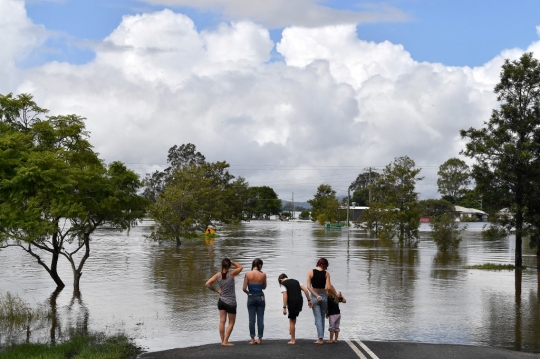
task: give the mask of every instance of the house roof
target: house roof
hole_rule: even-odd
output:
[[[476,209],[472,208],[468,208],[456,205],[454,208],[456,212],[461,213],[474,214],[487,215],[487,213],[483,211]]]

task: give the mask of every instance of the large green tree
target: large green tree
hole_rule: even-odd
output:
[[[106,225],[121,230],[129,227],[144,214],[145,200],[137,194],[140,184],[137,175],[118,162],[113,163],[107,167],[92,149],[84,124],[84,119],[75,115],[49,117],[45,120],[33,118],[32,122],[16,113],[25,115],[25,111],[16,111],[17,104],[4,96],[1,110],[4,114],[9,110],[13,117],[3,115],[0,130],[0,243],[6,247],[19,247],[32,256],[49,274],[59,288],[66,286],[58,273],[58,262],[62,255],[70,262],[73,272],[73,288],[78,292],[83,267],[90,254],[91,234],[101,226]],[[26,101],[22,106],[44,111]],[[25,99],[33,101],[30,95],[26,95]]]
[[[461,131],[461,136],[468,140],[463,153],[476,160],[472,170],[472,174],[481,193],[498,192],[502,198],[507,198],[514,215],[506,225],[515,227],[516,236],[515,267],[522,268],[522,239],[527,230],[524,219],[526,215],[533,217],[534,213],[527,213],[528,202],[538,201],[529,194],[536,193],[540,181],[537,176],[540,121],[540,62],[530,53],[524,53],[519,60],[512,61],[506,60],[502,67],[500,79],[494,90],[500,105],[498,109],[494,109],[490,118],[481,129],[471,128]]]
[[[457,202],[464,194],[471,182],[470,180],[471,176],[469,167],[463,160],[456,158],[450,158],[439,167],[437,184],[438,186],[438,192],[445,198],[446,198],[456,205]]]
[[[168,150],[167,163],[170,165],[164,170],[146,174],[144,181],[143,179],[144,187],[143,196],[147,198],[152,202],[156,202],[158,196],[165,188],[172,177],[175,170],[180,169],[189,165],[203,165],[206,161],[205,156],[196,150],[196,145],[189,143],[179,146],[175,145]]]
[[[379,173],[375,172],[375,168],[365,168],[364,172],[360,173],[355,180],[351,184],[349,188],[353,193],[351,201],[355,203],[359,206],[367,206],[370,200],[370,186],[377,180],[380,175]]]
[[[228,223],[240,220],[242,216],[242,210],[248,194],[248,184],[243,177],[236,178],[228,172],[229,163],[224,162],[206,163],[200,164],[191,163],[175,169],[165,188],[159,195],[156,202],[150,208],[150,216],[155,220],[156,224],[151,236],[158,240],[176,240],[177,245],[181,245],[181,238],[187,238],[194,237],[198,231],[204,231],[211,224],[216,221]]]
[[[418,194],[415,190],[416,182],[423,178],[417,177],[421,170],[415,166],[415,162],[407,156],[396,157],[393,162],[387,165],[374,184],[370,186],[372,194],[372,199],[370,203],[370,209],[366,211],[364,217],[368,224],[368,227],[380,233],[383,237],[390,238],[397,236],[400,241],[415,239],[419,237],[418,229],[420,224],[420,219],[422,210],[418,202]]]
[[[307,201],[312,207],[311,215],[313,220],[318,222],[322,225],[326,222],[335,222],[339,219],[339,215],[338,211],[339,207],[339,202],[336,196],[336,191],[332,189],[331,185],[326,184],[322,184],[317,188],[317,192],[313,199]]]
[[[253,216],[259,219],[262,218],[267,218],[271,215],[276,215],[280,213],[281,209],[281,201],[278,196],[272,188],[267,186],[262,186],[260,187],[251,187],[248,189],[247,198],[244,208],[244,210],[249,219]]]

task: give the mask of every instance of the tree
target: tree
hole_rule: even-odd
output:
[[[430,224],[432,231],[432,237],[437,246],[440,251],[454,250],[458,248],[461,241],[462,241],[461,232],[465,230],[466,226],[459,230],[459,224],[455,220],[455,215],[451,212],[444,212],[432,217]]]
[[[332,223],[338,220],[338,214],[339,202],[336,196],[336,191],[334,191],[330,185],[325,184],[321,184],[318,188],[316,193],[313,199],[307,201],[312,206],[312,210],[311,215],[313,220],[318,222],[322,225],[326,222],[330,222]]]
[[[31,126],[36,123],[41,121],[40,116],[45,114],[49,111],[40,107],[33,101],[33,96],[29,94],[20,94],[14,97],[12,93],[5,95],[0,95],[0,121],[5,124],[16,130],[22,131],[26,131],[30,130]]]
[[[370,167],[365,169],[365,172],[359,174],[355,180],[351,183],[350,188],[354,192],[350,201],[355,203],[360,206],[367,206],[370,199],[370,191],[369,186],[373,184],[379,178],[380,174],[374,171],[375,169]]]
[[[524,53],[519,60],[513,61],[506,60],[502,67],[500,81],[495,87],[494,91],[500,104],[499,108],[493,110],[490,120],[480,129],[470,128],[460,132],[462,138],[469,139],[462,153],[476,160],[473,166],[472,174],[481,193],[496,191],[511,201],[514,214],[508,226],[515,226],[516,239],[515,264],[516,268],[522,268],[522,239],[527,230],[524,226],[527,204],[535,200],[529,196],[540,184],[536,173],[538,165],[538,142],[540,127],[540,64],[531,53]]]
[[[422,216],[434,217],[435,216],[441,215],[445,213],[454,213],[454,205],[448,201],[443,199],[430,199],[426,200],[418,201],[421,209]]]
[[[175,145],[168,150],[167,162],[170,166],[163,171],[156,171],[151,174],[147,174],[143,182],[145,187],[142,195],[155,203],[159,195],[165,188],[170,180],[175,169],[180,169],[186,166],[193,165],[200,165],[204,164],[206,160],[204,155],[196,151],[196,146],[190,143],[179,146]]]
[[[439,167],[437,184],[438,186],[438,191],[442,196],[446,196],[450,199],[452,203],[457,203],[457,202],[465,192],[470,184],[470,170],[468,166],[464,161],[457,158],[451,158],[445,162]]]
[[[310,212],[308,210],[304,210],[300,213],[299,218],[299,219],[304,220],[308,220],[310,216]]]
[[[367,210],[364,217],[371,229],[381,233],[383,237],[390,238],[397,234],[400,241],[419,238],[418,228],[420,224],[421,209],[418,203],[418,193],[414,191],[416,185],[416,181],[422,179],[417,177],[421,170],[415,167],[415,162],[407,156],[395,158],[393,162],[387,165],[374,184],[370,186],[372,197],[369,210]]]
[[[196,236],[197,231],[204,231],[212,222],[217,221],[228,223],[240,220],[242,216],[242,210],[247,197],[248,189],[248,184],[241,176],[237,179],[227,171],[229,164],[222,162],[206,163],[200,164],[193,163],[174,170],[170,179],[164,190],[158,197],[156,202],[150,208],[150,216],[157,222],[150,237],[159,240],[176,240],[177,246],[181,244],[181,238],[188,238]]]
[[[65,286],[57,271],[59,258],[63,255],[70,263],[74,274],[73,283],[74,291],[78,292],[83,267],[90,254],[90,236],[99,226],[107,225],[120,230],[128,228],[143,216],[146,201],[137,194],[140,184],[137,175],[117,161],[107,168],[92,149],[84,124],[84,118],[74,115],[49,117],[45,120],[30,121],[27,126],[20,126],[22,120],[15,117],[0,123],[0,244],[6,247],[19,247],[32,256],[49,274],[60,290]],[[50,264],[45,263],[44,253],[50,255]]]
[[[250,218],[254,215],[258,218],[267,218],[271,215],[278,215],[281,210],[281,201],[273,189],[267,186],[263,186],[261,187],[251,187],[248,189],[247,198],[244,209],[247,214],[248,218]]]

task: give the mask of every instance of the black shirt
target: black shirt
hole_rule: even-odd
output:
[[[303,304],[302,292],[300,286],[299,282],[294,279],[291,278],[284,280],[280,283],[287,289],[287,303],[288,309],[290,313],[298,313],[302,310]]]
[[[336,301],[332,298],[328,297],[328,306],[327,304],[328,311],[328,315],[331,315],[340,314],[339,303],[335,302]],[[343,298],[341,297],[339,297],[339,302],[342,302]]]

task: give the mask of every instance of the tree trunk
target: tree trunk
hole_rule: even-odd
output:
[[[80,295],[80,279],[83,273],[82,272],[83,267],[86,261],[90,255],[90,233],[85,233],[83,241],[84,241],[85,252],[77,268],[75,268],[73,259],[71,262],[72,263],[73,277],[74,275],[73,281],[73,285],[74,295]]]
[[[516,221],[516,229],[515,252],[515,264],[516,270],[522,268],[522,240],[523,218],[523,207],[518,194],[517,202]]]
[[[540,243],[537,242],[536,246],[537,250],[536,254],[537,258],[537,268],[540,272]],[[540,296],[540,291],[539,294]]]
[[[181,242],[180,237],[176,237],[176,242],[177,246],[181,246]]]
[[[522,315],[521,311],[522,311],[521,307],[522,277],[522,272],[521,268],[516,268],[515,271],[515,319],[514,336],[515,334],[514,349],[517,350],[522,350]]]

